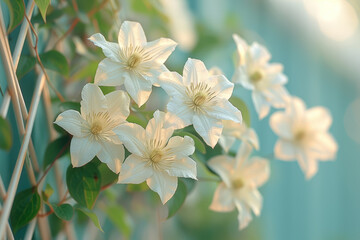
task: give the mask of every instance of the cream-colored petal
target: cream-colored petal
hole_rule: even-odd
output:
[[[147,179],[147,183],[150,189],[158,193],[163,204],[165,204],[174,194],[177,188],[178,182],[177,177],[171,176],[166,173],[167,172],[155,171],[151,178]]]
[[[252,94],[252,98],[255,108],[255,109],[259,116],[259,119],[261,119],[265,118],[268,114],[270,110],[270,104],[265,98],[260,91],[253,91]]]
[[[251,182],[253,187],[257,187],[261,186],[269,179],[270,173],[270,168],[269,161],[266,159],[259,157],[253,157],[244,167],[242,174],[243,178],[247,181]]]
[[[84,118],[85,118],[85,116],[89,114],[101,112],[106,110],[106,101],[105,97],[100,88],[96,85],[88,83],[84,87],[81,93],[82,98],[81,105],[81,113]]]
[[[164,126],[165,116],[166,114],[157,110],[154,114],[154,118],[150,119],[146,127],[146,134],[148,139],[153,139],[162,140],[165,144],[172,135],[174,130],[174,128],[170,127],[165,128]]]
[[[152,169],[144,159],[134,154],[131,154],[125,161],[122,165],[118,180],[118,183],[129,184],[137,184],[141,183],[145,181],[153,175],[153,171]]]
[[[181,159],[176,159],[175,162],[173,162],[170,169],[166,170],[167,173],[171,176],[179,177],[190,178],[197,180],[197,176],[196,163],[195,161],[188,157],[185,157]]]
[[[323,107],[313,107],[306,111],[306,117],[309,127],[315,131],[327,131],[331,125],[332,123],[332,119],[329,110]]]
[[[209,208],[213,211],[222,212],[229,212],[234,210],[235,206],[233,199],[232,193],[231,189],[227,188],[225,184],[224,183],[220,183],[215,192],[214,195],[212,202]]]
[[[219,143],[225,152],[228,152],[234,143],[235,143],[236,139],[235,137],[231,136],[226,136],[222,135],[219,139]]]
[[[286,89],[281,85],[275,85],[277,86],[273,86],[263,91],[262,92],[262,93],[264,97],[267,101],[269,103],[274,107],[277,108],[284,108],[286,105],[287,101],[290,96]]]
[[[130,103],[130,98],[124,91],[118,90],[110,93],[105,96],[107,103],[108,111],[112,119],[119,122],[119,123],[124,122],[129,115],[130,113],[129,107]]]
[[[298,149],[297,154],[297,159],[300,166],[302,170],[305,174],[306,179],[308,179],[308,180],[314,176],[317,173],[318,169],[318,164],[314,156],[305,149]]]
[[[258,216],[260,215],[262,206],[263,199],[260,193],[256,188],[254,189],[245,188],[245,189],[240,190],[238,194],[236,195],[240,198],[237,198],[242,201],[250,208],[251,208],[255,215]]]
[[[140,126],[136,124],[130,123],[124,123],[114,129],[114,131],[118,136],[125,146],[130,152],[139,156],[145,156],[146,147],[145,144],[146,139],[145,130]]]
[[[226,185],[229,189],[232,185],[231,175],[234,170],[234,159],[226,155],[220,155],[212,158],[207,162],[208,166],[215,172],[219,175]]]
[[[212,91],[215,93],[217,98],[220,98],[228,100],[232,95],[234,86],[234,84],[229,81],[224,75],[213,75],[212,77],[211,75],[207,81],[209,87],[210,85]]]
[[[232,82],[236,84],[240,84],[246,89],[250,90],[254,90],[255,89],[255,85],[250,81],[246,67],[246,65],[242,66],[239,66],[235,68],[235,70],[234,74],[232,78]]]
[[[120,52],[119,44],[117,43],[110,42],[106,41],[103,35],[99,33],[97,33],[93,35],[88,39],[91,41],[97,46],[101,48],[102,48],[104,55],[114,61],[120,62],[119,61],[119,50]]]
[[[275,157],[281,160],[290,161],[295,160],[297,152],[297,147],[293,142],[285,140],[280,139],[276,142],[274,150]]]
[[[168,143],[166,147],[166,151],[170,154],[172,155],[176,155],[177,158],[181,159],[181,158],[189,156],[193,154],[195,150],[194,141],[191,137],[187,136],[182,137],[178,136],[175,136],[170,138]]]
[[[256,42],[254,42],[249,48],[249,50],[252,60],[255,61],[260,64],[265,64],[270,60],[271,56],[267,49],[263,46],[259,44]]]
[[[251,212],[250,208],[246,206],[240,201],[235,201],[236,208],[238,209],[238,213],[239,229],[241,230],[247,227],[250,222],[251,222],[252,218]]]
[[[176,72],[163,72],[159,77],[159,83],[160,85],[171,98],[181,97],[182,98],[186,97],[185,88],[183,81],[183,77],[179,74]]]
[[[100,62],[97,69],[95,76],[94,83],[101,86],[120,86],[124,84],[124,75],[129,73],[125,72],[124,71],[122,65],[118,62],[113,61],[109,58],[106,58]]]
[[[223,99],[217,99],[216,105],[211,107],[211,108],[207,113],[207,115],[215,119],[222,120],[229,120],[240,123],[242,122],[242,115],[240,111],[235,107],[227,100]]]
[[[332,160],[335,158],[338,148],[338,146],[333,136],[326,132],[320,132],[313,136],[313,137],[310,141],[309,148],[312,153],[314,157],[320,160]]]
[[[187,106],[181,98],[173,97],[173,99],[172,97],[167,105],[167,111],[168,111],[182,119],[184,126],[184,127],[189,125],[192,123],[194,114],[193,110]]]
[[[286,112],[294,119],[303,119],[305,116],[306,107],[305,104],[302,99],[296,97],[292,97],[288,99],[288,105],[286,109]]]
[[[246,141],[252,145],[256,150],[259,150],[259,142],[258,137],[254,129],[250,128],[249,128],[241,135],[241,139],[244,141]]]
[[[83,125],[86,125],[85,121],[80,114],[80,113],[74,110],[67,110],[60,114],[59,114],[54,123],[66,130],[67,132],[76,137],[85,137],[86,133],[83,130]]]
[[[110,169],[111,170],[116,173],[119,173],[121,169],[122,162],[124,161],[125,153],[123,145],[121,145],[115,144],[111,142],[102,142],[101,145],[102,149],[100,151],[97,155],[100,161],[107,164]]]
[[[124,84],[127,91],[132,98],[137,104],[140,107],[147,101],[151,93],[152,89],[152,83],[143,78],[142,76],[133,74],[129,74],[129,78],[125,79]]]
[[[195,114],[193,117],[193,125],[197,133],[203,138],[207,145],[208,145],[213,148],[214,148],[219,139],[221,135],[222,129],[223,128],[221,120],[215,119],[208,116],[204,114]]]
[[[291,140],[293,139],[292,124],[292,120],[286,113],[282,112],[277,112],[273,114],[272,114],[270,118],[270,125],[273,131],[281,138],[288,139],[286,140]]]
[[[243,141],[241,144],[235,157],[235,162],[234,167],[236,170],[234,171],[238,172],[242,171],[243,166],[246,162],[248,159],[253,149],[251,145],[248,143]]]
[[[163,64],[174,50],[177,44],[176,42],[168,38],[160,38],[160,39],[150,42],[148,42],[144,48],[145,53],[151,60],[149,61],[153,61],[158,63],[159,64]]]
[[[246,52],[248,48],[248,45],[245,40],[244,40],[238,35],[236,34],[232,34],[233,38],[236,44],[237,49],[238,59],[236,65],[240,64],[241,65],[245,64],[246,58]]]
[[[70,148],[71,162],[74,168],[75,167],[79,167],[84,165],[91,161],[99,152],[101,148],[100,144],[94,141],[92,141],[87,138],[81,138],[73,137],[71,141]]]
[[[195,85],[199,83],[208,81],[209,76],[210,76],[203,62],[199,60],[189,58],[185,64],[183,72],[183,79],[185,86],[187,86],[191,83],[195,84]]]
[[[166,128],[179,129],[184,128],[185,125],[183,121],[176,115],[170,112],[163,112],[158,110],[154,112],[154,118],[157,123],[158,121],[162,128]]]
[[[141,26],[138,22],[124,21],[121,26],[118,36],[118,41],[120,48],[124,49],[125,48],[140,46],[144,46],[147,42],[145,34],[142,27]]]

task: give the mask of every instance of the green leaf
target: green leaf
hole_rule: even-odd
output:
[[[43,165],[43,169],[45,169],[50,165],[57,159],[63,156],[69,152],[70,143],[71,139],[70,135],[65,135],[51,142],[47,147],[44,156]]]
[[[27,189],[23,191],[18,193],[15,197],[12,209],[10,215],[10,220],[12,228],[14,232],[18,231],[20,228],[24,226],[32,220],[37,214],[40,209],[41,202],[41,198],[37,191],[36,187],[32,187],[34,188]]]
[[[184,178],[180,177],[182,178],[177,178],[185,184],[187,190],[187,194],[189,194],[194,188],[196,184],[197,180],[189,178]]]
[[[106,208],[105,211],[108,216],[108,217],[112,223],[116,226],[120,233],[122,233],[127,239],[130,235],[131,233],[131,228],[126,218],[126,214],[125,209],[118,205],[116,206],[111,206]]]
[[[146,191],[149,189],[147,183],[145,182],[138,184],[128,184],[126,190],[130,192]]]
[[[54,191],[52,187],[50,186],[52,185],[47,184],[44,191],[42,191],[42,195],[43,201],[48,202],[49,197],[50,198]]]
[[[2,117],[0,115],[0,149],[4,149],[4,150],[8,151],[11,149],[12,145],[12,136],[11,127],[8,121]]]
[[[33,69],[36,63],[36,61],[35,57],[25,55],[21,55],[16,72],[16,74],[19,81],[22,78],[29,72]]]
[[[43,19],[46,24],[46,12],[48,7],[50,3],[50,0],[35,0],[35,2],[39,9],[43,18]]]
[[[70,221],[73,215],[73,207],[69,204],[63,204],[59,206],[56,204],[52,203],[51,206],[53,208],[54,212],[55,213],[57,217],[66,221]]]
[[[180,180],[178,182],[178,186],[174,195],[173,196],[166,204],[168,208],[168,218],[172,217],[180,208],[184,202],[186,198],[187,194],[187,189],[185,184]]]
[[[75,209],[83,213],[88,216],[97,228],[103,232],[103,231],[98,218],[95,213],[94,214],[91,210],[87,209],[84,208],[77,205],[76,204]]]
[[[78,102],[66,101],[68,102],[63,102],[60,104],[60,108],[62,111],[69,110],[74,110],[80,112],[80,110],[81,106],[79,102]]]
[[[132,114],[128,116],[127,120],[128,122],[135,123],[143,127],[144,128],[146,127],[147,123],[148,122],[144,120],[137,116],[137,115]]]
[[[74,81],[79,80],[81,80],[85,78],[89,77],[93,78],[95,75],[99,62],[97,61],[94,61],[87,63],[86,66],[85,66],[78,71],[73,75],[71,77]]]
[[[204,154],[206,153],[206,149],[205,145],[198,137],[193,134],[186,132],[181,131],[179,132],[174,132],[175,137],[176,136],[180,136],[182,137],[187,136],[191,137],[194,141],[196,150],[197,150]]]
[[[64,55],[59,52],[55,50],[50,50],[50,51],[43,53],[40,56],[40,58],[45,68],[58,72],[59,74],[67,76],[69,73],[69,66],[67,61]]]
[[[99,194],[101,187],[101,179],[100,173],[96,165],[91,162],[86,165],[82,167],[74,168],[70,165],[67,171],[66,176],[66,180],[69,192],[72,197],[80,204],[90,209],[92,209]]]
[[[24,17],[25,10],[25,6],[24,5],[23,0],[5,0],[5,2],[7,5],[9,9],[10,15],[10,21],[8,29],[8,33],[12,32],[22,21]]]
[[[250,113],[249,111],[246,104],[242,99],[232,96],[229,100],[233,105],[241,111],[242,116],[243,120],[249,128],[251,125]]]
[[[101,180],[101,187],[103,187],[116,183],[118,179],[118,174],[114,173],[113,171],[108,168],[107,164],[101,162],[97,167],[99,171]]]

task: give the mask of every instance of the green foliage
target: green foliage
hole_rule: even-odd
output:
[[[25,6],[24,5],[23,0],[5,0],[5,2],[7,5],[9,9],[10,17],[10,21],[8,29],[8,33],[12,32],[22,21],[24,17],[25,10]]]
[[[168,218],[169,218],[175,215],[175,214],[180,208],[184,202],[186,198],[187,194],[187,189],[185,183],[180,179],[178,179],[178,186],[174,195],[173,196],[166,204],[168,208]]]
[[[101,187],[105,187],[113,184],[117,182],[118,178],[118,174],[115,173],[108,168],[107,164],[101,162],[97,167],[100,174],[101,182]]]
[[[232,96],[229,100],[234,106],[240,110],[242,114],[243,120],[249,128],[251,125],[250,113],[246,104],[242,99]]]
[[[37,214],[40,209],[41,203],[41,198],[37,191],[36,187],[33,187],[18,193],[15,197],[12,209],[10,215],[10,220],[13,232],[17,232],[20,228],[24,226],[32,220]]]
[[[53,209],[56,216],[63,220],[68,221],[70,221],[72,217],[74,212],[73,207],[69,204],[63,204],[59,206],[56,204],[51,204],[52,209]]]
[[[39,9],[43,18],[44,22],[46,22],[46,12],[48,7],[50,3],[50,0],[35,0],[35,2]]]
[[[80,112],[80,110],[81,106],[79,102],[76,102],[69,101],[65,102],[62,102],[60,105],[60,109],[63,111],[70,110],[70,109]]]
[[[204,154],[206,153],[206,149],[205,145],[198,137],[193,134],[187,132],[179,131],[180,132],[175,132],[174,135],[176,136],[180,136],[182,137],[187,136],[191,137],[194,141],[196,150],[197,150],[202,153]]]
[[[71,76],[71,78],[75,80],[79,80],[90,77],[92,79],[94,78],[99,62],[97,61],[93,61],[86,63],[86,65]]]
[[[131,228],[129,224],[126,219],[126,213],[124,208],[119,205],[115,205],[117,206],[112,206],[106,207],[105,212],[110,220],[115,226],[119,231],[119,232],[127,238],[129,238],[131,233]]]
[[[75,205],[75,209],[79,211],[89,217],[90,219],[94,224],[97,228],[103,232],[103,231],[98,218],[95,213],[88,209],[82,207],[78,205]]]
[[[54,191],[52,187],[50,186],[52,185],[47,184],[44,191],[42,191],[42,198],[44,202],[48,202],[49,199],[52,195]]]
[[[70,141],[71,139],[70,135],[65,135],[51,142],[47,147],[44,156],[43,165],[43,169],[45,169],[50,165],[57,159],[63,156],[69,152]]]
[[[100,173],[96,165],[92,161],[86,165],[81,167],[74,168],[70,165],[67,170],[66,176],[66,180],[69,192],[72,197],[81,205],[88,208],[88,209],[92,209],[99,194],[101,187],[101,178]]]
[[[64,55],[59,52],[55,50],[50,50],[50,51],[40,54],[40,58],[45,68],[55,71],[62,75],[67,76],[68,76],[69,72],[69,66],[67,61]]]
[[[131,123],[135,123],[143,127],[144,128],[146,127],[147,123],[147,121],[145,119],[141,118],[137,115],[133,114],[130,114],[126,120]]]
[[[126,190],[130,192],[145,191],[147,191],[149,189],[147,183],[145,182],[138,184],[128,184]]]
[[[13,140],[12,139],[12,135],[10,123],[7,120],[0,116],[0,149],[4,149],[4,150],[8,151],[11,149]]]
[[[26,55],[21,55],[16,71],[16,73],[18,80],[22,79],[23,77],[35,67],[36,61],[35,57],[30,56]]]

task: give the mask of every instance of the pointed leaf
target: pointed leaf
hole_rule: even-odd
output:
[[[25,6],[24,5],[23,0],[5,0],[5,2],[7,5],[9,9],[10,17],[10,21],[8,29],[8,33],[12,32],[22,21],[24,17],[25,10]]]
[[[101,185],[101,179],[100,173],[96,165],[91,162],[83,167],[74,168],[70,165],[67,170],[66,176],[66,180],[69,192],[72,197],[80,204],[90,209],[92,209],[94,205],[100,191]]]
[[[54,191],[52,187],[50,186],[52,185],[47,184],[44,191],[42,191],[42,197],[44,202],[48,202],[49,197],[50,198]]]
[[[173,196],[166,204],[168,208],[168,218],[172,217],[180,208],[184,202],[186,198],[187,194],[187,189],[185,184],[180,179],[178,182],[178,186],[174,195]]]
[[[239,109],[242,115],[243,120],[249,128],[251,124],[250,113],[246,104],[242,99],[232,96],[229,100],[232,105]]]
[[[54,212],[55,213],[57,217],[66,221],[70,221],[73,215],[73,207],[69,204],[63,204],[59,206],[56,204],[52,203],[51,206],[53,208]]]
[[[127,221],[125,209],[122,207],[118,205],[116,206],[111,206],[106,208],[105,211],[108,217],[112,223],[116,226],[120,233],[122,233],[128,239],[131,233],[131,228],[129,222]]]
[[[18,193],[15,197],[12,209],[10,215],[10,220],[13,231],[15,232],[28,223],[35,217],[40,209],[41,202],[41,198],[37,191],[36,187],[32,187],[34,188],[27,189],[23,191]]]
[[[50,3],[50,0],[35,0],[35,2],[39,9],[43,18],[43,19],[46,24],[46,12],[48,7]]]
[[[63,156],[69,152],[70,143],[71,139],[70,135],[65,135],[55,140],[48,145],[45,152],[43,163],[43,169],[47,169],[45,168],[50,165],[57,159]]]
[[[107,164],[101,162],[97,167],[99,171],[100,175],[101,183],[101,187],[105,187],[109,185],[111,185],[117,182],[118,178],[118,174],[115,173],[108,168]]]
[[[88,216],[97,228],[103,232],[103,231],[98,218],[95,213],[94,214],[91,210],[87,209],[84,208],[78,205],[76,205],[75,208],[77,210]]]
[[[67,61],[64,55],[59,52],[55,50],[50,50],[50,51],[43,53],[40,56],[40,58],[45,68],[58,72],[59,74],[67,76],[69,73],[69,66]]]
[[[35,67],[36,61],[35,57],[25,55],[21,55],[16,71],[16,74],[19,81],[22,78]]]
[[[8,121],[7,120],[0,116],[0,149],[4,149],[4,150],[8,151],[11,149],[12,145],[12,138],[11,127]]]

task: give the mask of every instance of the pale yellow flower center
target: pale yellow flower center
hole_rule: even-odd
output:
[[[161,150],[159,149],[154,149],[151,153],[149,159],[150,157],[150,159],[153,163],[157,163],[160,162],[163,156],[163,154]]]
[[[251,82],[255,84],[259,82],[263,77],[263,75],[261,71],[257,71],[253,72],[250,76],[250,78]]]
[[[97,134],[101,133],[102,129],[103,129],[101,124],[98,122],[94,122],[92,125],[90,130],[93,135],[99,135]]]
[[[232,187],[235,189],[239,189],[243,187],[244,187],[244,183],[242,179],[241,178],[237,178],[233,180],[232,183]]]
[[[89,135],[90,138],[94,140],[106,139],[110,136],[116,134],[112,131],[114,127],[118,125],[119,123],[113,119],[111,117],[108,112],[104,111],[106,112],[90,113],[86,116],[86,119],[87,125],[84,129]]]
[[[186,93],[189,98],[186,102],[187,105],[192,109],[197,112],[203,112],[205,111],[205,107],[215,98],[215,94],[212,90],[210,86],[209,87],[206,83],[201,83],[196,84],[191,83],[186,89]]]
[[[127,68],[131,70],[131,69],[135,69],[141,62],[141,60],[142,60],[140,55],[136,53],[132,53],[134,54],[130,55],[126,62]]]
[[[147,165],[151,166],[154,169],[159,171],[163,171],[171,168],[172,165],[175,160],[175,155],[171,154],[171,150],[170,148],[166,148],[166,142],[157,139],[153,139],[147,142],[147,150],[148,154],[146,158],[147,160]]]
[[[307,130],[302,128],[297,130],[294,133],[293,138],[295,142],[299,143],[303,143],[306,139],[308,135],[306,131]]]

